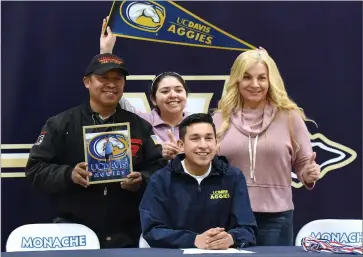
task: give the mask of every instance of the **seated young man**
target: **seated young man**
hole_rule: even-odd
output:
[[[229,166],[227,161],[224,157],[216,155],[217,145],[215,125],[210,115],[201,113],[191,115],[182,121],[179,127],[180,138],[178,145],[183,153],[179,155],[164,168],[156,172],[151,178],[139,207],[142,227],[143,236],[151,247],[166,248],[191,248],[196,247],[202,249],[226,249],[232,247],[240,248],[256,244],[256,222],[250,204],[245,177],[239,169]]]

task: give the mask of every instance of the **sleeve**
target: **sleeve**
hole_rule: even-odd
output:
[[[157,181],[158,173],[152,177],[150,182],[148,185],[140,205],[140,215],[143,237],[151,247],[164,248],[195,248],[194,244],[197,233],[186,230],[175,230],[167,227],[168,202],[166,198],[167,194],[160,188],[164,185],[164,181]]]
[[[25,171],[26,176],[32,183],[34,187],[48,193],[59,193],[64,192],[74,185],[71,179],[71,175],[73,167],[66,165],[62,165],[57,162],[57,158],[61,153],[64,146],[61,134],[60,134],[54,121],[55,117],[49,119],[43,127],[42,131],[33,147],[31,148]]]
[[[155,139],[156,137],[153,132],[152,128],[148,123],[144,123],[147,124],[147,132],[143,141],[142,148],[142,154],[144,158],[144,159],[138,170],[143,176],[146,180],[147,181],[148,181],[152,174],[159,170],[163,168],[167,165],[167,160],[162,157],[162,147],[160,143]]]
[[[152,113],[148,112],[143,112],[134,107],[126,98],[122,97],[119,103],[120,103],[121,108],[128,111],[136,114],[137,115],[150,123],[152,123],[153,117],[152,118]]]
[[[131,104],[126,98],[122,97],[121,97],[120,101],[119,104],[120,102],[120,107],[123,109],[131,112],[134,113],[136,112],[135,108]]]
[[[221,127],[222,121],[221,113],[219,112],[214,112],[212,117],[213,121],[214,125],[215,124],[217,134],[217,136]],[[222,138],[218,138],[217,150],[217,154],[220,155],[222,155],[221,149],[220,148],[222,140]]]
[[[306,188],[311,189],[314,187],[315,183],[310,184],[306,184],[303,178],[304,167],[309,160],[312,154],[312,147],[310,138],[310,134],[304,121],[300,115],[295,111],[289,113],[289,118],[291,121],[289,124],[291,127],[292,132],[291,135],[295,145],[294,150],[293,166],[295,169],[296,174],[300,182],[304,184]]]
[[[213,112],[212,118],[215,125],[217,131],[219,130],[222,122],[221,117],[221,113],[219,112],[215,112],[214,114]]]
[[[232,207],[230,215],[230,221],[228,233],[232,235],[234,242],[234,247],[240,248],[250,246],[256,244],[256,240],[257,228],[256,221],[251,207],[246,181],[243,172],[239,171],[235,183],[232,201]]]

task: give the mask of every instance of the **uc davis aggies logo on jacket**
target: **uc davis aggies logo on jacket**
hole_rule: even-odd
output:
[[[114,134],[110,133],[108,134],[103,134],[97,135],[90,140],[88,146],[88,152],[91,156],[93,158],[97,160],[101,161],[105,159],[105,154],[109,154],[112,155],[112,159],[120,159],[126,156],[129,146],[125,136],[121,134]],[[112,152],[106,153],[109,148]]]

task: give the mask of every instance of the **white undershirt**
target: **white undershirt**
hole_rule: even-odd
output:
[[[211,162],[208,169],[208,170],[204,175],[198,176],[192,174],[186,169],[185,164],[183,159],[181,162],[184,170],[186,173],[193,177],[198,181],[199,185],[200,185],[200,184],[204,178],[205,178],[210,174],[211,170]]]

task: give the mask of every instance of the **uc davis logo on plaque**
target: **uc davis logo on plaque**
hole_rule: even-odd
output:
[[[92,175],[89,179],[89,184],[98,183],[105,183],[124,180],[128,174],[132,171],[131,145],[129,135],[129,127],[128,123],[120,123],[118,124],[111,124],[88,126],[83,126],[84,136],[85,159],[88,164],[88,171],[92,173]]]

